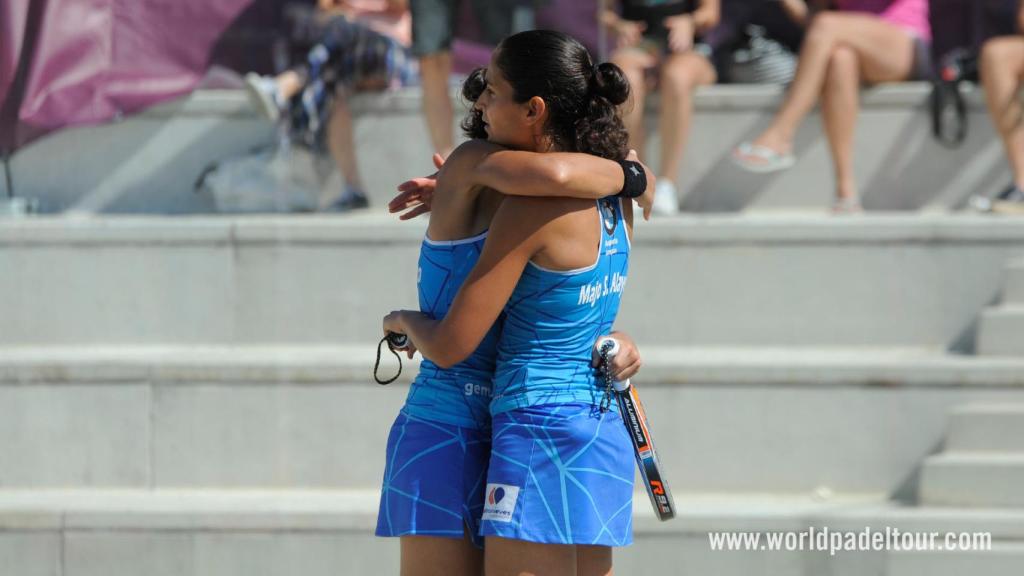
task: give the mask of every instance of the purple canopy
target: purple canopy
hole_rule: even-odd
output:
[[[210,49],[226,28],[252,0],[178,0],[163,2],[140,0],[6,0],[0,4],[0,144],[0,152],[8,153],[43,133],[64,126],[96,123],[141,110],[149,105],[190,92],[204,75]]]

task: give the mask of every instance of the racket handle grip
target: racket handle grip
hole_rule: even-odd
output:
[[[399,350],[405,349],[408,345],[408,339],[407,335],[395,332],[390,332],[387,336],[388,342],[392,349]]]
[[[603,337],[598,340],[597,344],[598,350],[605,350],[607,345],[606,355],[609,360],[615,356],[621,348],[618,341],[610,337]],[[624,381],[613,380],[612,385],[616,392],[625,392],[630,388],[631,384],[630,380],[628,379]]]

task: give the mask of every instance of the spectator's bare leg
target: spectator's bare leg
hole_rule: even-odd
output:
[[[327,142],[329,151],[348,188],[364,191],[357,164],[351,112],[344,94],[338,93],[334,99],[327,129]]]
[[[711,84],[716,81],[716,73],[710,62],[703,56],[690,51],[685,53],[672,55],[667,58],[661,70],[661,88],[662,92],[659,131],[661,138],[661,151],[659,180],[666,179],[674,183],[679,174],[682,157],[689,131],[693,107],[693,92],[697,86]]]
[[[980,60],[980,73],[990,117],[1001,137],[1013,174],[1015,184],[1019,187],[1024,187],[1024,112],[1018,95],[1024,73],[1024,37],[1001,37],[987,41],[983,47]]]
[[[442,52],[420,57],[420,69],[423,98],[423,111],[434,149],[446,158],[453,149],[453,113],[448,84],[452,66],[450,52]]]
[[[779,152],[790,152],[797,127],[815,104],[824,84],[833,49],[842,44],[854,51],[859,59],[863,79],[868,82],[900,81],[908,77],[912,68],[914,53],[913,39],[905,30],[871,15],[855,13],[826,12],[815,17],[802,47],[797,72],[783,105],[768,128],[753,142]]]
[[[644,107],[646,95],[645,76],[645,70],[654,65],[654,58],[648,54],[635,49],[624,49],[613,54],[611,61],[622,69],[630,85],[630,97],[623,109],[623,120],[629,134],[629,147],[637,151],[641,159],[646,159],[645,152]]]
[[[856,52],[845,46],[839,46],[832,53],[824,88],[822,94],[822,117],[834,164],[836,180],[836,191],[839,198],[856,198],[857,192],[853,172],[853,141],[859,104],[858,95],[860,82],[859,61]]]

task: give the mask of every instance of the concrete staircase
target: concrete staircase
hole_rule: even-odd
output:
[[[921,486],[921,500],[925,505],[976,507],[1024,507],[1024,404],[993,405],[981,404],[959,407],[953,411],[948,438],[943,452],[929,457],[923,466]]]
[[[998,306],[987,308],[983,313],[980,320],[978,350],[979,354],[998,356],[1024,356],[1024,293],[1024,261],[1017,260],[1009,263],[1005,270],[1001,300]]]
[[[361,218],[33,219],[0,223],[0,271],[0,306],[0,574],[74,576],[167,575],[396,574],[397,541],[372,538],[387,427],[404,399],[413,365],[394,386],[370,383],[380,312],[413,302],[413,260],[422,229],[367,215]],[[1024,507],[1006,507],[1015,479],[1002,468],[946,473],[942,457],[1020,451],[1021,414],[1001,407],[1024,405],[1024,357],[948,353],[974,339],[969,326],[999,291],[1004,262],[1020,254],[1024,232],[1013,220],[941,216],[874,216],[846,220],[798,215],[684,218],[639,226],[623,325],[640,340],[646,365],[637,380],[682,514],[665,525],[654,520],[643,494],[635,500],[636,545],[616,552],[621,574],[856,576],[959,575],[963,564],[977,558],[977,576],[1002,574],[1024,564]],[[813,525],[838,530],[990,531],[993,553],[956,553],[947,561],[933,552],[710,551],[709,531],[801,531]],[[980,487],[1005,505],[942,500]],[[945,452],[930,457],[946,436]]]
[[[8,558],[14,574],[32,574],[40,566],[54,567],[54,575],[337,574],[385,574],[397,572],[397,541],[372,538],[386,429],[405,396],[407,377],[386,388],[367,383],[373,347],[332,346],[168,347],[104,347],[3,349],[0,357],[0,499],[0,558]],[[841,530],[991,531],[998,545],[1024,543],[1024,510],[905,506],[889,498],[906,490],[905,484],[944,432],[947,412],[962,403],[1024,403],[1024,360],[887,356],[881,353],[798,350],[698,351],[656,347],[648,351],[643,377],[638,380],[682,514],[667,525],[655,521],[642,493],[635,497],[636,544],[617,553],[619,573],[839,575],[910,575],[933,560],[916,552],[906,559],[901,552],[828,555],[800,550],[712,552],[708,531],[800,531],[812,526]],[[1018,566],[1022,556],[1006,551],[1006,561]]]

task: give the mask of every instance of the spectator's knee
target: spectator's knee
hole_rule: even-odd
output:
[[[849,75],[851,72],[856,73],[859,65],[858,58],[856,51],[847,46],[839,45],[832,51],[829,62],[829,66],[830,76],[837,75]]]
[[[842,15],[829,11],[818,14],[814,17],[811,23],[806,36],[805,42],[816,43],[814,42],[830,41],[834,36],[842,18]]]
[[[675,94],[686,94],[693,90],[697,83],[697,72],[692,64],[684,60],[665,66],[662,70],[661,75],[661,85],[663,90],[670,91]]]
[[[983,66],[990,67],[1004,63],[1009,64],[1009,61],[1012,57],[1019,39],[1015,37],[999,37],[988,40],[983,44],[980,55],[980,61]]]

